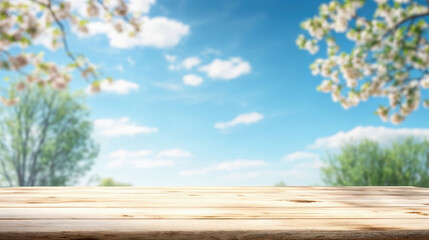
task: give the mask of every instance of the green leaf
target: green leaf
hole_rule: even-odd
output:
[[[17,22],[22,23],[24,22],[23,16],[22,15],[18,15],[17,18]]]
[[[67,65],[67,67],[72,68],[77,68],[78,66],[78,64],[76,63],[71,63]]]
[[[29,46],[27,45],[31,45],[31,40],[27,38],[24,37],[20,39],[21,44]]]
[[[61,30],[57,28],[56,27],[53,31],[53,35],[60,35],[61,34]]]
[[[79,26],[83,27],[90,22],[87,20],[83,20],[85,19],[81,20],[78,22]]]
[[[98,80],[94,81],[90,84],[94,87],[99,87],[100,85],[100,81]]]

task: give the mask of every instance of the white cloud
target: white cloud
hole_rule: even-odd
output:
[[[295,179],[293,180],[300,179],[304,179],[308,178],[309,174],[307,170],[306,169],[298,168],[294,168],[287,170],[280,173],[279,175],[285,177],[287,178],[285,179]]]
[[[413,137],[420,140],[427,139],[429,136],[429,129],[409,128],[403,128],[397,129],[382,127],[377,127],[369,126],[367,127],[359,126],[347,132],[341,131],[333,135],[328,137],[324,137],[316,139],[315,143],[310,146],[310,148],[323,149],[333,149],[340,148],[343,144],[348,143],[354,143],[359,142],[365,139],[375,141],[382,145],[387,145],[393,142],[402,140],[408,137]]]
[[[116,68],[117,70],[122,72],[124,70],[123,65],[120,64],[116,66]]]
[[[161,151],[157,154],[155,156],[153,150],[145,150],[131,151],[122,149],[110,153],[106,156],[109,160],[107,164],[107,168],[114,168],[121,167],[125,165],[132,166],[138,168],[145,168],[168,167],[173,167],[176,163],[174,159],[178,158],[189,157],[193,155],[189,152],[185,151],[178,148],[174,148]]]
[[[247,179],[256,178],[266,175],[270,172],[266,171],[255,171],[253,172],[242,173],[234,172],[229,174],[225,176],[226,179],[239,180],[243,180]]]
[[[253,167],[257,167],[264,166],[268,165],[267,162],[260,160],[253,160],[237,159],[237,160],[219,163],[215,168],[218,170],[230,170],[246,168]]]
[[[139,85],[133,82],[128,81],[121,79],[117,80],[110,82],[108,80],[104,80],[100,82],[100,87],[102,92],[107,92],[119,94],[124,95],[128,94],[132,91],[138,90],[140,87]],[[85,91],[88,95],[92,95],[91,86],[86,86]]]
[[[113,92],[119,94],[128,94],[130,91],[139,89],[139,85],[133,82],[128,81],[120,79],[121,80],[116,80],[111,83],[105,81],[102,83],[101,84],[101,90],[104,91],[109,92]]]
[[[89,34],[84,34],[73,29],[79,36],[89,36],[99,34],[104,34],[109,38],[111,46],[121,48],[131,48],[137,46],[147,46],[161,48],[172,47],[178,44],[182,38],[190,32],[189,26],[178,21],[166,18],[167,17],[157,17],[151,18],[147,16],[143,16],[142,18],[143,26],[140,32],[134,37],[130,37],[129,33],[132,29],[131,25],[126,23],[122,20],[117,21],[123,25],[123,32],[119,33],[116,31],[111,23],[103,22],[100,21],[88,23]],[[155,4],[156,0],[129,0],[129,6],[130,12],[137,15],[146,14],[150,11],[150,7]],[[72,6],[72,10],[82,16],[87,17],[86,5],[87,0],[75,0],[69,1]],[[113,0],[106,3],[109,7],[113,7],[117,5],[118,0]],[[104,15],[105,13],[104,9],[100,7],[100,16]]]
[[[314,160],[319,159],[319,155],[317,154],[306,152],[302,152],[298,151],[287,155],[283,157],[283,161],[290,162],[304,160]]]
[[[134,123],[132,123],[128,117],[124,117],[119,119],[98,119],[94,121],[94,125],[97,132],[104,136],[119,136],[126,135],[131,136],[139,134],[147,134],[159,132],[157,128],[144,126],[140,126]]]
[[[210,78],[219,79],[230,80],[238,77],[244,74],[250,73],[251,67],[249,63],[237,57],[226,60],[216,59],[211,63],[205,66],[200,67],[199,70],[205,72]]]
[[[182,66],[187,69],[191,69],[191,68],[200,64],[201,62],[201,60],[197,57],[189,57],[182,61]]]
[[[175,160],[155,159],[144,158],[142,159],[132,159],[118,158],[114,158],[108,162],[106,166],[109,168],[117,168],[122,167],[125,165],[130,165],[136,168],[150,168],[167,167],[171,167],[175,165]]]
[[[171,91],[178,91],[182,89],[182,85],[181,84],[177,84],[168,82],[154,82],[156,83],[151,83],[155,86],[159,88],[160,88]]]
[[[222,162],[218,164],[209,166],[209,167],[197,169],[192,169],[184,171],[183,171],[179,174],[182,176],[190,176],[201,175],[214,171],[229,171],[242,169],[247,168],[253,168],[267,166],[268,164],[267,162],[260,160],[253,160],[239,159],[235,159],[237,160]]]
[[[125,150],[122,149],[108,154],[108,157],[113,158],[118,158],[125,159],[139,157],[145,157],[150,155],[154,152],[150,150],[131,151]]]
[[[207,47],[201,52],[201,54],[206,55],[211,55],[209,54],[217,55],[221,55],[221,51],[219,50]]]
[[[179,70],[181,68],[181,64],[177,63],[177,64],[175,63],[177,58],[177,56],[173,55],[165,54],[164,57],[166,61],[170,63],[168,66],[169,70],[176,71],[174,70]]]
[[[158,153],[158,157],[178,158],[190,157],[193,155],[189,152],[178,148],[172,148],[174,149],[170,149],[162,151]]]
[[[187,177],[198,175],[202,175],[207,173],[211,171],[213,169],[209,168],[203,168],[201,169],[193,169],[187,170],[180,172],[180,175],[183,176]]]
[[[178,70],[182,67],[180,65],[170,64],[169,63],[168,69],[174,71]]]
[[[200,77],[200,76],[192,74],[188,74],[183,77],[183,83],[186,85],[193,86],[197,86],[203,83],[203,78]]]
[[[186,36],[190,31],[189,26],[180,22],[163,17],[158,17],[150,18],[145,15],[142,19],[144,25],[139,33],[134,37],[130,37],[128,34],[130,30],[131,26],[125,24],[123,33],[118,33],[111,24],[100,22],[91,22],[88,24],[89,34],[87,35],[106,34],[110,41],[111,46],[119,48],[131,48],[137,46],[146,46],[160,48],[166,48],[176,46],[184,36]]]
[[[166,54],[164,55],[166,56],[164,56],[167,61],[170,62],[174,62],[176,60],[177,56]]]
[[[295,166],[296,168],[301,169],[318,169],[325,165],[324,164],[322,160],[320,158],[316,158],[311,162],[303,162],[296,165]]]
[[[286,177],[286,181],[290,183],[293,183],[293,185],[305,185],[314,184],[314,182],[307,182],[311,179],[316,182],[318,179],[319,169],[323,166],[323,162],[318,158],[310,162],[304,162],[297,164],[292,168],[285,171],[280,172],[280,176]]]
[[[86,12],[87,1],[85,0],[68,0],[67,3],[68,1],[71,5],[71,9],[74,11],[78,11],[81,15],[83,15],[87,16]]]
[[[117,168],[122,166],[126,161],[126,159],[120,158],[116,158],[111,160],[107,163],[107,167],[110,168]]]
[[[127,62],[132,66],[134,66],[135,65],[135,61],[130,57],[127,57]]]
[[[132,161],[133,165],[138,168],[147,168],[166,167],[171,167],[175,165],[175,162],[172,160],[154,159],[137,159]]]
[[[170,55],[166,54],[165,57],[166,60],[170,63],[168,67],[169,69],[174,71],[177,70],[182,69],[184,68],[188,70],[200,64],[201,63],[201,59],[197,57],[189,57],[183,60],[182,62],[176,63],[175,62],[177,58],[177,56]]]
[[[261,114],[256,112],[252,112],[252,113],[243,114],[239,115],[235,118],[232,120],[228,122],[223,122],[217,123],[215,124],[215,128],[223,130],[241,124],[249,125],[250,124],[256,123],[263,119],[265,117]]]
[[[142,14],[143,13],[148,13],[150,9],[151,5],[155,4],[156,0],[130,0],[129,7],[130,10],[138,15]]]

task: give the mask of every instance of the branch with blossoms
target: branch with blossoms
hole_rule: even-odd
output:
[[[84,6],[72,7],[73,0],[60,1],[44,0],[2,0],[0,4],[0,71],[6,71],[18,73],[25,80],[16,85],[18,90],[24,90],[27,84],[37,84],[41,86],[50,86],[59,90],[66,88],[72,79],[72,73],[77,70],[85,80],[91,83],[91,89],[94,93],[100,91],[100,81],[113,81],[111,77],[102,77],[95,66],[83,55],[74,53],[71,48],[67,36],[69,30],[82,34],[90,34],[88,25],[92,22],[96,21],[108,24],[119,33],[128,33],[128,37],[134,37],[141,30],[142,14],[130,11],[127,0],[110,1],[106,0],[87,0]],[[49,47],[54,50],[63,48],[71,62],[66,66],[60,66],[53,62],[44,62],[43,57],[43,52],[37,53],[29,52],[28,47],[37,43],[42,38],[49,43]],[[4,105],[14,105],[19,101],[13,93],[6,97],[0,97]],[[19,52],[13,56],[12,52]]]
[[[429,88],[429,45],[426,37],[428,26],[426,19],[429,15],[429,1],[423,4],[410,0],[374,0],[376,5],[371,18],[366,18],[359,15],[359,11],[366,4],[370,5],[369,0],[345,0],[341,1],[332,1],[326,4],[322,4],[318,15],[303,22],[301,27],[308,32],[308,36],[300,35],[297,40],[298,47],[307,50],[312,54],[316,54],[320,49],[319,43],[324,41],[327,51],[326,57],[316,59],[314,63],[310,65],[313,75],[319,75],[326,78],[318,87],[319,91],[330,93],[334,102],[338,102],[346,109],[355,106],[371,97],[387,97],[389,104],[379,107],[375,113],[384,121],[390,121],[395,124],[401,123],[404,119],[421,105],[429,108],[429,99],[422,99],[422,90]],[[353,48],[342,50],[336,40],[342,37],[343,34],[353,43]]]

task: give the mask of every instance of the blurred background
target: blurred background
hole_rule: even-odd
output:
[[[204,1],[194,0],[80,0],[76,1],[22,0],[0,1],[0,34],[2,103],[0,121],[0,186],[164,186],[255,186],[360,185],[429,186],[429,159],[427,94],[429,61],[426,22],[429,11],[427,1],[388,0],[301,1],[271,0]]]

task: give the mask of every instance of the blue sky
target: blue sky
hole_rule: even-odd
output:
[[[85,53],[90,60],[100,66],[103,73],[122,81],[123,85],[88,97],[95,126],[94,136],[101,146],[100,154],[91,173],[140,186],[181,186],[185,185],[220,186],[271,185],[283,179],[288,185],[307,185],[322,184],[319,178],[320,156],[326,151],[335,151],[342,142],[354,139],[370,138],[384,143],[409,135],[420,137],[429,135],[426,129],[429,111],[420,109],[399,126],[383,122],[373,113],[379,104],[385,104],[388,99],[372,99],[346,111],[329,96],[315,90],[322,79],[312,76],[308,66],[317,57],[297,48],[295,42],[298,34],[303,33],[299,26],[302,21],[315,15],[321,1],[307,0],[249,0],[243,1],[157,0],[147,13],[149,24],[145,27],[158,26],[154,19],[163,20],[165,29],[155,29],[154,39],[125,48],[118,48],[105,33],[86,37],[70,36],[71,47],[77,52]],[[68,62],[61,49],[54,52],[48,52],[46,58],[62,63]],[[77,76],[73,81],[73,88],[84,88],[86,83]],[[187,75],[196,75],[187,79],[196,86],[184,84],[183,78]],[[120,87],[124,92],[117,92]]]

